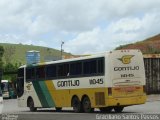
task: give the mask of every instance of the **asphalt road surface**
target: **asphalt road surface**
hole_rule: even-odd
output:
[[[30,112],[28,108],[22,108],[18,107],[17,102],[17,100],[15,99],[4,100],[4,104],[1,117],[2,120],[7,120],[7,116],[9,118],[14,118],[14,120],[86,120],[84,119],[88,120],[105,119],[112,119],[112,117],[117,117],[117,119],[122,119],[125,115],[129,115],[129,118],[131,114],[132,115],[136,115],[138,114],[139,116],[135,116],[135,117],[139,117],[141,114],[159,114],[160,116],[160,100],[158,95],[158,99],[151,98],[151,99],[146,102],[146,103],[141,105],[137,105],[131,106],[124,108],[123,112],[119,114],[114,114],[116,113],[112,112],[109,114],[104,114],[100,113],[98,109],[97,110],[96,108],[94,113],[74,113],[72,109],[73,108],[64,108],[63,107],[62,112],[56,112],[55,109],[38,109],[38,111],[36,112]],[[158,119],[160,119],[159,117]],[[132,117],[134,116],[131,116]]]

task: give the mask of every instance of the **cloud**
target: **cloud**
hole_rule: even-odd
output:
[[[135,41],[144,39],[151,36],[159,33],[160,29],[160,13],[159,15],[160,7],[160,0],[140,0],[91,0],[54,0],[17,0],[0,0],[0,42],[22,43],[40,45],[59,49],[61,41],[65,41],[64,49],[71,53],[78,54],[98,52],[102,51],[111,50],[118,46],[122,44],[130,43]]]
[[[99,28],[97,28],[93,29],[94,30],[88,32],[80,33],[75,39],[71,40],[65,44],[66,50],[67,51],[74,51],[74,52],[79,54],[82,53],[86,53],[86,54],[91,52],[91,51],[93,52],[99,50],[99,45],[95,45],[97,44],[99,40],[100,30]],[[101,46],[100,49],[102,48]]]
[[[66,46],[66,50],[69,51],[74,51],[74,52],[79,54],[84,53],[84,54],[93,53],[106,50],[106,51],[111,50],[115,49],[114,48],[119,46],[119,45],[132,43],[138,41],[138,40],[142,40],[148,37],[148,36],[152,36],[159,33],[160,29],[160,23],[158,22],[160,19],[160,15],[159,13],[155,13],[153,14],[146,14],[142,17],[141,18],[137,17],[129,17],[120,19],[116,21],[111,22],[105,29],[98,28],[98,27],[93,29],[93,30],[81,33],[74,39],[68,42]]]

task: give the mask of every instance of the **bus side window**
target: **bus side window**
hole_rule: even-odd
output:
[[[94,60],[90,61],[90,74],[96,74],[97,72],[97,60]]]
[[[82,74],[82,62],[73,62],[75,63],[71,63],[70,66],[70,75],[73,76],[78,76]]]
[[[104,58],[102,58],[98,60],[98,73],[100,74],[104,74]]]
[[[26,81],[31,81],[35,79],[35,69],[33,68],[26,68]]]
[[[88,61],[84,61],[83,66],[83,73],[86,75],[92,75],[97,73],[97,60],[86,60]]]
[[[57,69],[56,65],[49,65],[47,66],[46,67],[46,78],[53,78],[57,77]]]
[[[67,77],[67,75],[69,72],[69,64],[65,63],[63,64],[58,65],[58,77]]]
[[[37,67],[36,70],[36,78],[39,79],[45,79],[45,66],[39,66],[41,67]]]

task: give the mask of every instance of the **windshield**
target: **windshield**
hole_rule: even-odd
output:
[[[23,95],[24,89],[24,68],[22,68],[18,70],[18,74],[17,85],[17,93],[18,97],[21,97]]]
[[[3,82],[2,84],[1,82],[1,87],[2,91],[8,91],[8,82]]]

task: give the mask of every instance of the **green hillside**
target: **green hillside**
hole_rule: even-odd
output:
[[[60,57],[61,55],[61,51],[51,48],[44,47],[38,46],[29,45],[17,44],[16,44],[0,43],[0,46],[3,46],[6,51],[4,52],[8,51],[5,49],[11,49],[11,50],[13,53],[9,55],[10,59],[9,59],[11,63],[14,63],[12,64],[17,63],[26,64],[26,52],[32,50],[40,51],[40,61],[43,62],[44,62],[44,58],[48,56],[51,57]],[[63,55],[72,55],[69,53],[63,53]],[[3,56],[3,62],[6,63],[6,60]]]

